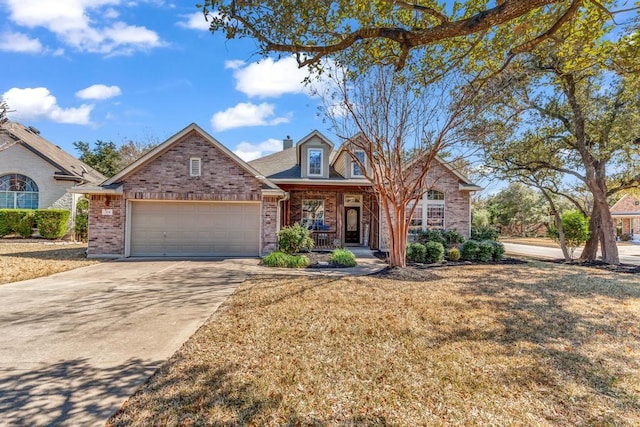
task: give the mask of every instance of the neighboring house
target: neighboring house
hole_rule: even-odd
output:
[[[332,142],[315,130],[295,144],[289,138],[283,141],[283,150],[248,163],[243,161],[195,124],[191,124],[110,179],[97,186],[83,186],[74,190],[88,195],[90,202],[89,253],[93,257],[166,256],[257,256],[276,249],[278,230],[283,226],[298,222],[311,229],[317,248],[330,248],[337,246],[367,246],[373,249],[386,247],[386,233],[376,197],[371,186],[343,148],[335,152]],[[439,160],[430,174],[431,188],[412,222],[416,228],[428,227],[454,228],[468,237],[470,226],[470,192],[480,188]]]
[[[71,187],[89,183],[98,183],[104,180],[104,176],[42,137],[37,129],[12,122],[0,125],[0,208],[23,208],[27,209],[46,208],[68,209],[74,214],[76,202],[80,196],[66,191]]]
[[[610,210],[612,217],[617,228],[619,228],[622,235],[628,235],[633,240],[640,240],[640,199],[630,195],[625,195],[612,206]]]

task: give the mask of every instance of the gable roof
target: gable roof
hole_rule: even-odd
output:
[[[98,183],[105,180],[105,176],[100,173],[85,163],[69,154],[49,141],[43,138],[35,128],[31,127],[26,127],[20,123],[10,122],[0,127],[0,148],[16,144],[20,145],[46,161],[58,170],[54,175],[55,179],[76,181],[82,183]]]
[[[610,211],[612,215],[625,216],[635,216],[640,215],[640,198],[634,196],[629,194],[624,194],[612,207],[611,205]],[[629,209],[628,207],[632,207]]]
[[[314,130],[298,141],[295,147],[296,149],[297,156],[296,160],[299,165],[301,162],[301,152],[302,146],[308,142],[314,137],[318,137],[321,141],[329,146],[329,150],[330,156],[333,152],[334,144],[325,136],[317,130]]]
[[[105,181],[101,186],[108,187],[121,181],[129,175],[159,156],[184,137],[191,132],[196,132],[212,145],[221,151],[242,168],[263,183],[264,187],[269,189],[280,190],[277,186],[266,178],[263,174],[245,162],[210,135],[195,123],[192,123],[135,161],[118,173]]]

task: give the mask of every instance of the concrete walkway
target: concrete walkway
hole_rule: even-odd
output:
[[[0,286],[0,426],[26,425],[31,426],[57,425],[76,426],[103,425],[110,415],[215,312],[219,305],[251,274],[313,274],[337,276],[369,274],[383,268],[385,263],[364,253],[358,257],[359,267],[347,269],[274,269],[258,266],[258,259],[200,260],[157,260],[113,261],[56,274],[52,276]]]

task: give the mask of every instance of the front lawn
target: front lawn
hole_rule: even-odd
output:
[[[640,276],[543,263],[531,263],[523,265],[473,265],[462,267],[445,267],[422,272],[427,280],[423,282],[393,280],[385,277],[259,277],[241,286],[229,300],[110,421],[109,425],[586,425],[640,425]]]
[[[46,276],[56,273],[69,270],[99,262],[100,261],[87,259],[85,252],[88,244],[63,242],[33,239],[11,239],[5,238],[0,240],[0,284],[13,282]]]

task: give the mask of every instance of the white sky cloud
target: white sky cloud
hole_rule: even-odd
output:
[[[298,68],[295,58],[288,57],[275,61],[269,57],[257,63],[252,63],[247,65],[241,61],[227,61],[225,64],[226,67],[234,70],[233,75],[236,81],[235,89],[251,97],[278,97],[284,94],[291,94],[306,93],[306,88],[302,82],[308,74],[307,70]]]
[[[103,100],[118,96],[122,94],[121,89],[117,86],[107,86],[103,84],[96,84],[79,91],[75,94],[77,98],[84,99]]]
[[[233,107],[227,109],[227,110],[215,113],[212,117],[211,124],[215,131],[221,131],[234,128],[254,126],[275,125],[289,122],[290,116],[277,117],[274,111],[275,105],[267,103],[256,104],[250,103],[240,103]]]
[[[74,124],[79,124],[83,125],[90,124],[90,115],[94,105],[83,104],[79,107],[75,108],[62,108],[57,103],[57,99],[50,92],[47,88],[41,87],[36,88],[13,88],[4,93],[0,98],[4,99],[14,112],[10,115],[17,120],[46,120],[59,123]]]
[[[22,33],[6,32],[1,34],[0,35],[0,51],[27,53],[39,53],[44,49],[39,39],[32,39],[27,35]]]
[[[164,45],[157,33],[144,27],[134,26],[120,21],[104,22],[118,17],[118,12],[113,8],[121,4],[120,0],[68,0],[64,1],[34,0],[27,1],[19,0],[4,0],[10,11],[9,18],[13,23],[28,28],[36,28],[41,27],[53,32],[64,43],[80,51],[108,54],[127,54],[139,50],[146,50]]]
[[[188,15],[182,15],[183,20],[178,22],[177,25],[180,27],[188,29],[204,31],[208,31],[209,29],[211,20],[206,20],[202,12],[195,12]]]
[[[246,161],[250,161],[278,151],[282,151],[283,143],[281,140],[271,138],[261,142],[253,144],[248,142],[242,142],[238,144],[234,153],[242,159]]]

